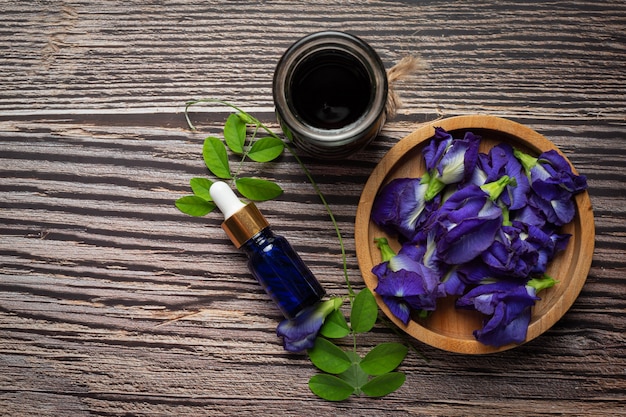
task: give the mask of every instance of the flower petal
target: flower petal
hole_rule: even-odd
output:
[[[383,187],[374,202],[371,215],[372,220],[378,225],[384,229],[392,233],[398,233],[408,239],[411,239],[415,234],[417,229],[425,219],[424,213],[426,205],[424,196],[429,184],[422,184],[420,179],[404,178],[399,178],[393,180]]]
[[[490,316],[485,321],[482,328],[474,332],[475,337],[482,343],[493,346],[501,346],[511,343],[522,343],[525,339],[530,317],[530,309],[539,298],[535,295],[535,289],[524,284],[518,284],[502,281],[480,285],[457,300],[457,307],[474,309]]]
[[[530,185],[524,168],[517,158],[514,157],[514,151],[512,147],[505,143],[501,143],[490,150],[489,155],[492,168],[487,178],[486,182],[495,181],[505,175],[515,179],[514,185],[507,185],[505,192],[501,193],[500,200],[511,210],[515,210],[520,209],[526,206],[530,189]]]
[[[313,347],[314,342],[325,319],[330,313],[341,305],[340,299],[332,298],[332,299],[322,302],[303,310],[294,318],[290,320],[288,319],[283,320],[277,327],[277,335],[283,337],[283,344],[286,351],[298,352]]]
[[[537,264],[539,257],[538,246],[542,248],[542,244],[536,246],[532,244],[525,239],[528,235],[529,229],[522,224],[516,222],[513,226],[503,226],[492,245],[484,252],[481,255],[482,260],[490,267],[490,271],[497,277],[520,279],[526,279],[530,273]],[[545,234],[537,235],[532,238],[543,239],[544,244],[552,243]],[[531,231],[539,233],[540,229],[532,227]]]
[[[488,218],[470,218],[463,221],[451,229],[440,238],[437,243],[437,251],[442,260],[448,264],[460,264],[468,262],[482,254],[493,242],[496,234],[502,224],[501,218],[490,219]]]
[[[517,316],[509,323],[503,324],[501,318],[504,314],[506,307],[503,305],[498,305],[496,314],[487,321],[482,329],[475,330],[473,333],[476,339],[483,344],[498,347],[513,343],[522,343],[526,339],[527,331],[531,315],[531,311],[529,308],[525,310]]]
[[[405,297],[418,295],[426,293],[425,285],[421,277],[415,272],[403,270],[395,271],[383,279],[379,279],[375,292],[382,296]]]
[[[470,181],[477,163],[480,138],[470,132],[466,133],[463,139],[456,139],[450,140],[451,136],[440,128],[436,128],[436,132],[435,137],[423,151],[428,177],[428,189],[425,194],[425,200],[430,201],[444,189],[445,185],[463,183]]]
[[[453,137],[442,128],[440,127],[435,127],[435,132],[434,137],[425,147],[422,152],[426,167],[426,171],[429,172],[433,170],[441,159],[453,141]]]
[[[410,318],[410,314],[411,310],[410,306],[401,298],[390,296],[382,296],[383,300],[390,310],[393,315],[399,319],[405,324],[407,324]]]

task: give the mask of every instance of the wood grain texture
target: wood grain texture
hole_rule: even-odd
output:
[[[469,415],[625,415],[626,395],[626,278],[626,94],[626,2],[434,1],[392,1],[242,2],[181,0],[136,2],[41,1],[0,2],[0,416],[179,415],[377,415]],[[374,45],[388,68],[407,54],[420,53],[430,69],[396,85],[406,105],[371,146],[347,161],[325,162],[303,157],[336,215],[346,243],[350,279],[357,290],[364,286],[355,257],[354,218],[361,191],[377,162],[400,139],[436,117],[480,113],[507,117],[529,126],[554,142],[587,178],[596,222],[595,252],[587,281],[574,305],[552,329],[524,346],[491,356],[454,355],[413,341],[429,362],[412,352],[402,367],[408,382],[397,392],[382,400],[359,397],[337,405],[312,396],[306,383],[315,370],[303,356],[284,353],[274,330],[281,316],[246,270],[244,256],[231,246],[220,228],[218,214],[195,220],[177,212],[172,201],[189,192],[189,178],[207,175],[201,157],[202,140],[209,135],[218,135],[228,112],[214,106],[200,106],[191,113],[199,132],[187,129],[182,111],[185,100],[214,96],[235,102],[275,128],[270,88],[274,65],[284,50],[298,37],[323,28],[352,31]],[[279,181],[286,193],[275,202],[258,205],[278,232],[288,238],[330,294],[345,294],[339,249],[325,210],[291,156],[285,155],[277,163],[249,167],[250,172]],[[359,340],[363,350],[383,341],[396,340],[395,332],[380,324]]]

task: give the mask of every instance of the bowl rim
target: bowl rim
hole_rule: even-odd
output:
[[[425,123],[403,138],[388,151],[372,171],[363,189],[357,208],[355,220],[355,244],[358,264],[366,286],[373,292],[379,306],[388,318],[407,334],[431,346],[451,352],[467,354],[482,354],[498,352],[510,349],[533,340],[553,326],[573,304],[583,287],[590,269],[594,249],[595,233],[593,214],[590,198],[587,190],[575,196],[576,214],[575,218],[567,227],[571,228],[572,239],[569,244],[575,244],[578,255],[568,267],[568,272],[572,275],[562,293],[539,319],[530,323],[525,341],[520,344],[511,344],[499,347],[487,346],[473,339],[453,337],[436,332],[411,319],[406,326],[395,317],[374,290],[377,284],[377,279],[371,270],[375,263],[371,255],[374,243],[370,236],[370,216],[373,203],[380,187],[393,178],[389,174],[408,152],[423,144],[434,136],[434,127],[440,127],[449,132],[474,130],[495,131],[500,135],[511,136],[537,154],[553,149],[565,157],[576,174],[577,170],[556,145],[542,135],[528,127],[508,119],[489,115],[465,115],[441,119]]]

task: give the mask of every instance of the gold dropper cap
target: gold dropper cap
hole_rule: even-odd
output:
[[[258,209],[254,203],[249,203],[224,220],[221,226],[235,246],[239,248],[251,238],[262,230],[270,225]]]

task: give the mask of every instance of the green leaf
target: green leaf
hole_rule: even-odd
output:
[[[311,361],[316,367],[325,372],[333,374],[340,374],[349,368],[352,362],[346,353],[330,341],[321,337],[317,337],[314,344],[314,347],[308,350],[307,352]]]
[[[400,372],[393,372],[378,376],[372,379],[367,383],[361,387],[362,392],[371,397],[380,397],[385,396],[395,391],[403,385],[406,379],[405,374]]]
[[[371,291],[367,287],[358,293],[353,302],[350,319],[352,330],[357,333],[364,333],[370,331],[376,322],[378,313],[378,308],[374,297]]]
[[[277,197],[282,194],[283,191],[279,185],[271,181],[257,178],[243,177],[237,179],[235,183],[237,190],[245,197],[251,200],[260,201],[266,201]]]
[[[327,316],[323,325],[320,330],[320,334],[328,338],[341,338],[347,336],[350,332],[349,327],[343,314],[340,310],[335,310]]]
[[[209,202],[199,197],[194,195],[193,196],[185,196],[178,199],[175,202],[176,207],[182,212],[189,215],[197,217],[203,216],[209,213],[214,210],[216,206],[213,202]]]
[[[231,114],[227,119],[224,128],[224,138],[229,148],[236,154],[242,154],[246,136],[246,124],[238,114]]]
[[[366,384],[369,380],[369,375],[362,370],[359,365],[361,358],[354,352],[348,350],[347,355],[352,359],[352,364],[347,370],[337,376],[352,386],[354,390],[353,393],[357,395],[361,393],[361,387]]]
[[[203,147],[203,158],[208,169],[216,176],[223,179],[227,179],[231,178],[230,168],[229,165],[226,147],[220,139],[215,137],[206,137]]]
[[[254,161],[259,162],[268,162],[273,160],[282,154],[284,147],[283,141],[274,137],[268,136],[259,139],[252,145],[247,156]]]
[[[364,357],[360,363],[360,367],[369,375],[381,375],[392,371],[397,368],[404,359],[409,350],[405,345],[398,343],[382,343],[375,347]]]
[[[209,192],[210,187],[214,182],[206,178],[201,178],[197,177],[190,180],[190,184],[191,188],[194,193],[194,195],[203,199],[206,201],[212,201],[212,198]]]
[[[310,378],[309,383],[309,387],[313,393],[323,399],[330,401],[341,401],[347,399],[353,392],[353,387],[343,380],[335,376],[326,374],[317,374]]]

